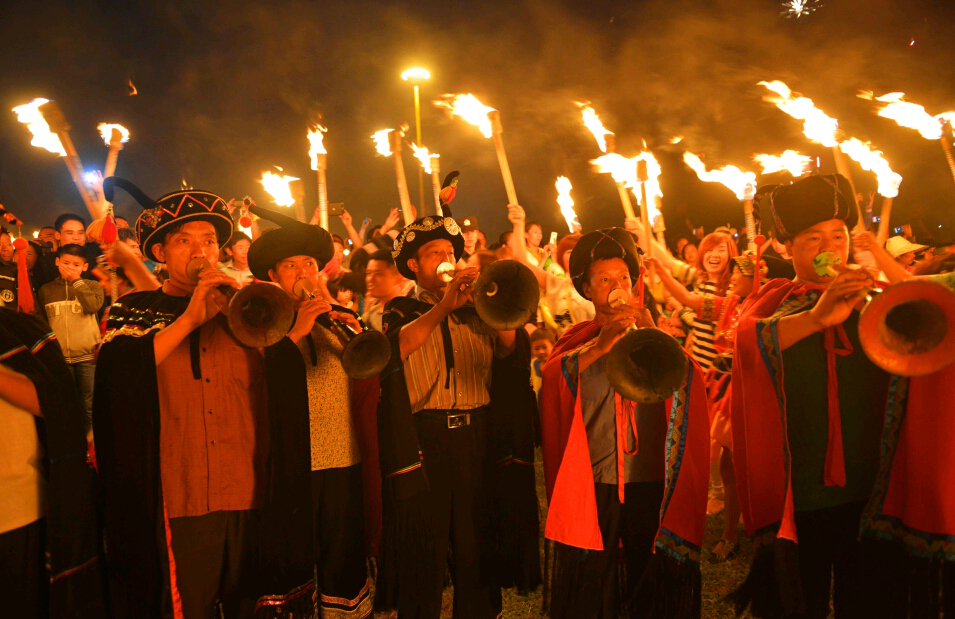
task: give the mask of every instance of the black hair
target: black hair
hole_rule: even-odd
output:
[[[392,252],[386,249],[382,249],[377,251],[376,251],[369,256],[369,261],[379,261],[385,263],[391,267],[395,267],[396,265]]]
[[[54,228],[57,232],[61,231],[64,224],[68,221],[77,221],[81,223],[85,229],[87,225],[84,218],[73,213],[63,213],[57,217],[54,223]]]
[[[513,230],[506,230],[499,235],[498,242],[502,245],[508,244],[510,235],[513,233]]]
[[[343,246],[344,248],[345,244],[345,243],[343,239],[339,235],[335,234],[332,235],[333,242],[337,242]]]
[[[0,236],[5,235],[10,235],[10,233],[8,229],[4,226],[0,225]],[[12,239],[12,234],[11,237]]]
[[[138,243],[138,238],[135,232],[128,228],[117,228],[117,236],[118,240],[122,242],[135,241]]]
[[[531,221],[526,223],[525,228],[525,233],[530,230],[531,227],[536,226],[541,229],[542,233],[543,231],[543,227],[539,222],[533,221]]]
[[[364,294],[365,290],[364,279],[361,275],[353,271],[344,275],[338,283],[338,290],[349,290],[356,294]]]
[[[378,232],[381,228],[381,225],[376,225],[371,228],[366,232],[364,240],[366,244],[370,242]]]
[[[57,253],[58,258],[65,255],[69,255],[82,258],[86,262],[88,263],[88,259],[84,251],[83,246],[76,244],[67,244],[60,247]]]
[[[536,341],[543,340],[547,340],[552,344],[556,344],[556,334],[550,329],[545,326],[534,331],[530,336],[530,341],[532,344]]]
[[[369,253],[362,248],[358,248],[351,252],[349,258],[349,268],[353,271],[363,275],[367,267],[369,259]]]
[[[230,249],[238,242],[242,240],[249,241],[251,244],[252,240],[246,233],[236,230],[225,246],[225,248]]]
[[[55,230],[56,230],[55,226],[44,226],[42,227],[41,227],[40,231],[48,229]]]

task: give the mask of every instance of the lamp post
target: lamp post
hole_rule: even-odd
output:
[[[427,69],[416,67],[405,70],[401,75],[402,79],[412,84],[414,92],[416,142],[419,146],[422,144],[421,129],[420,104],[420,91],[419,87],[422,82],[430,79],[430,73]],[[420,166],[418,172],[419,203],[418,204],[419,212],[424,213],[425,205],[424,199],[423,170]]]

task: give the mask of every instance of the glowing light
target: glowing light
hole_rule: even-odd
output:
[[[817,0],[788,0],[782,3],[783,10],[780,14],[788,18],[799,18],[814,12],[823,5]]]
[[[486,138],[490,138],[492,134],[492,126],[487,114],[496,110],[483,104],[471,94],[444,94],[441,99],[434,101],[434,105],[439,108],[444,109],[453,116],[459,116],[467,122],[478,127]]]
[[[583,122],[585,126],[593,135],[597,142],[598,146],[602,152],[607,153],[607,145],[606,136],[615,134],[605,128],[594,110],[589,104],[589,102],[577,102],[576,104],[581,110]]]
[[[840,147],[845,154],[858,163],[864,169],[876,174],[878,185],[878,193],[887,198],[895,198],[898,194],[899,186],[903,179],[900,175],[892,170],[880,151],[876,150],[869,144],[854,138],[841,142]]]
[[[318,170],[318,159],[317,155],[322,154],[328,154],[323,144],[324,133],[328,132],[326,127],[316,124],[314,128],[309,128],[307,136],[309,141],[309,154],[311,161],[311,170]]]
[[[62,157],[66,156],[65,150],[58,136],[51,132],[50,128],[40,112],[39,107],[48,102],[47,99],[38,98],[27,104],[16,107],[12,110],[16,115],[19,122],[26,124],[33,136],[31,145],[43,148]]]
[[[84,174],[84,178],[85,182],[89,185],[92,185],[97,179],[97,175],[93,172],[88,172]]]
[[[439,158],[439,155],[430,153],[426,147],[419,147],[413,143],[410,144],[415,157],[421,162],[423,170],[428,174],[432,174],[431,160],[434,159]]]
[[[904,93],[897,92],[885,94],[879,97],[873,97],[871,92],[858,95],[862,98],[871,99],[886,104],[877,111],[878,115],[893,120],[902,127],[918,130],[921,135],[928,139],[940,139],[942,135],[942,121],[955,118],[955,112],[948,112],[934,116],[930,115],[923,106],[904,100]]]
[[[431,75],[429,71],[426,69],[418,67],[413,67],[402,72],[401,78],[406,81],[421,81],[430,79]]]
[[[116,124],[99,123],[97,129],[107,145],[110,145],[113,130],[115,129],[119,131],[121,135],[121,142],[126,143],[129,139],[130,135],[128,130],[123,126]]]
[[[571,233],[575,232],[581,228],[577,215],[574,209],[574,202],[570,194],[572,187],[571,183],[567,177],[559,176],[556,182],[556,186],[558,194],[557,201],[558,205]]]
[[[812,157],[800,155],[797,151],[787,150],[780,155],[760,154],[754,156],[754,160],[761,165],[763,174],[769,174],[785,170],[789,172],[794,178],[798,178],[808,172],[812,164]]]
[[[377,132],[371,136],[374,141],[377,152],[381,155],[386,157],[392,154],[389,135],[394,129],[385,129]]]
[[[816,107],[810,98],[795,96],[785,83],[776,80],[771,82],[762,81],[758,83],[773,92],[778,96],[767,96],[763,99],[775,104],[781,110],[795,118],[804,121],[804,134],[811,140],[822,144],[828,147],[835,147],[838,143],[836,133],[838,129],[838,121],[828,116]]]
[[[33,237],[34,239],[38,239],[39,237],[39,231],[34,231],[33,233]]]
[[[299,180],[298,178],[282,175],[277,175],[270,171],[265,171],[260,182],[268,193],[272,196],[273,201],[279,206],[288,207],[294,204],[295,200],[292,196],[290,186],[291,181]]]
[[[684,161],[697,175],[703,182],[716,182],[722,184],[734,192],[738,200],[753,200],[756,188],[756,175],[751,172],[745,172],[733,165],[727,165],[720,169],[711,170],[707,171],[705,166],[696,154],[685,152],[683,157]]]
[[[633,189],[637,194],[641,182],[638,176],[638,165],[641,160],[646,163],[648,180],[646,182],[647,208],[651,221],[655,216],[660,214],[656,206],[656,198],[662,198],[663,194],[659,182],[659,177],[662,171],[658,162],[650,152],[644,151],[635,157],[628,159],[616,153],[609,153],[591,161],[599,173],[610,173],[615,182],[622,183],[628,188]]]
[[[646,161],[647,175],[648,179],[645,183],[646,187],[647,205],[648,215],[651,222],[661,214],[656,206],[657,198],[663,198],[662,190],[659,183],[659,179],[662,169],[655,157],[649,151],[643,151],[635,158],[637,162],[642,161]]]
[[[684,137],[683,135],[677,135],[670,139],[669,143],[672,145],[678,144],[683,141]]]

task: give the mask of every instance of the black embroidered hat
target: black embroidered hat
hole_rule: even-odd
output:
[[[208,221],[215,227],[218,245],[225,245],[231,237],[234,229],[234,224],[225,202],[220,196],[207,191],[190,189],[173,192],[165,195],[157,200],[152,200],[133,183],[125,179],[113,176],[104,180],[103,189],[106,200],[112,202],[115,188],[121,188],[136,200],[144,209],[134,225],[143,254],[149,259],[158,261],[152,250],[152,246],[163,239],[166,231],[173,226],[178,226],[191,221]]]
[[[280,227],[265,232],[249,247],[248,258],[249,269],[257,280],[270,281],[269,272],[280,261],[293,256],[310,256],[318,260],[318,268],[322,269],[334,256],[335,252],[331,234],[317,225],[306,224],[284,214],[251,204],[248,209],[259,217],[276,223]]]
[[[622,228],[617,227],[598,230],[582,236],[571,253],[569,265],[571,278],[575,288],[582,297],[587,298],[583,290],[583,285],[586,280],[589,267],[594,261],[615,258],[620,258],[626,263],[632,279],[636,282],[641,272],[641,266],[640,251],[635,244],[632,234]]]
[[[409,269],[407,263],[409,259],[414,258],[418,249],[425,244],[433,240],[444,239],[450,241],[453,247],[455,260],[459,260],[464,252],[464,240],[458,223],[451,217],[426,216],[418,219],[406,226],[395,240],[392,253],[399,271],[406,279],[416,280],[416,274]]]
[[[858,217],[851,186],[848,180],[841,175],[812,175],[796,181],[791,184],[778,186],[759,200],[760,213],[768,213],[776,231],[776,238],[781,241],[791,239],[801,232],[822,222],[834,219],[844,220],[848,228],[852,229],[857,223]]]

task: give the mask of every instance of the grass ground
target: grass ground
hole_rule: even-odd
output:
[[[752,544],[741,530],[741,547],[739,555],[735,560],[718,564],[711,564],[705,560],[708,550],[719,541],[724,525],[722,514],[708,517],[704,543],[704,559],[701,565],[702,575],[702,619],[728,619],[736,618],[732,606],[721,600],[741,583],[746,575],[753,556]],[[542,598],[540,589],[527,596],[519,596],[514,590],[505,590],[503,601],[503,618],[508,619],[536,619],[545,617],[541,613]],[[547,509],[546,505],[543,472],[538,451],[537,466],[537,490],[540,507],[542,532]],[[451,617],[451,588],[445,590],[442,617]],[[379,619],[392,619],[396,613],[379,613],[374,616]]]

